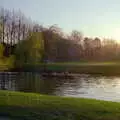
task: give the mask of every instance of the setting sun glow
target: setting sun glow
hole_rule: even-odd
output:
[[[120,28],[115,28],[117,29],[113,30],[112,34],[111,32],[112,39],[113,39],[120,43]]]

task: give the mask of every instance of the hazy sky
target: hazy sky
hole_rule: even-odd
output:
[[[3,7],[8,9],[12,9],[14,8],[16,10],[20,9],[26,16],[30,17],[41,24],[46,25],[58,24],[58,26],[62,28],[64,32],[69,32],[74,29],[81,31],[82,31],[85,36],[92,36],[92,37],[96,36],[101,37],[101,36],[106,37],[118,39],[120,39],[120,0],[0,0],[0,7]]]

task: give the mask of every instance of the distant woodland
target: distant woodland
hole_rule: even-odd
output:
[[[64,33],[61,28],[60,28],[56,25],[52,25],[48,27],[44,26],[41,25],[29,19],[23,14],[19,11],[12,11],[1,8],[0,11],[0,64],[3,65],[7,65],[11,67],[21,66],[25,64],[36,64],[44,62],[69,62],[100,61],[119,61],[120,59],[120,45],[114,40],[110,39],[106,39],[100,40],[102,39],[97,37],[93,38],[87,37],[83,35],[80,31],[74,30],[69,34]]]

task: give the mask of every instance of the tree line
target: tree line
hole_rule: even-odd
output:
[[[73,62],[88,61],[119,61],[120,57],[120,46],[115,40],[107,39],[101,40],[101,39],[97,37],[93,38],[88,37],[84,37],[82,33],[76,30],[73,30],[69,35],[62,32],[61,27],[60,29],[57,25],[53,25],[49,27],[46,27],[34,22],[26,17],[19,11],[12,11],[1,8],[0,11],[0,57],[1,55],[0,59],[7,59],[14,64],[18,66],[22,66],[24,64],[35,64],[45,62],[68,62],[75,61]]]

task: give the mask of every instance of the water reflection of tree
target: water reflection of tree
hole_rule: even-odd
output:
[[[1,86],[1,89],[4,90],[5,90],[5,74],[4,73],[0,73],[0,80],[1,84],[0,82]]]
[[[51,95],[56,94],[56,92],[61,94],[63,92],[72,88],[72,91],[70,92],[76,92],[81,90],[79,89],[84,89],[82,88],[88,89],[92,87],[100,87],[102,84],[102,87],[109,87],[118,83],[118,77],[114,77],[96,76],[86,76],[82,75],[78,77],[72,78],[74,79],[64,78],[49,78],[45,77],[47,78],[42,78],[39,73],[26,72],[20,73],[14,75],[18,77],[13,78],[14,76],[13,72],[12,74],[4,73],[5,74],[0,73],[0,85],[1,89],[5,89],[7,86],[7,88],[14,87],[14,81],[15,79],[15,84],[16,90],[20,91],[29,92],[34,92],[43,94],[47,94]],[[9,80],[9,84],[8,82]]]
[[[15,85],[16,73],[6,72],[0,72],[0,89],[4,90],[8,89],[6,90],[15,90],[15,86],[14,83]]]
[[[57,86],[56,81],[57,80],[54,80],[46,78],[43,79],[40,75],[39,73],[29,73],[25,72],[27,73],[19,73],[18,77],[16,81],[16,86],[17,90],[27,92],[33,92],[45,94],[53,94],[56,89]]]
[[[81,75],[81,76],[76,78],[76,77],[72,79],[66,78],[53,78],[45,77],[47,78],[42,78],[39,73],[35,73],[29,72],[30,73],[25,72],[23,73],[19,73],[16,83],[17,86],[16,86],[19,91],[30,92],[34,92],[38,93],[45,94],[53,95],[57,93],[60,95],[63,95],[65,91],[67,91],[71,93],[69,94],[73,94],[77,92],[89,90],[90,88],[94,88],[102,86],[100,85],[104,86],[104,87],[112,84],[113,79],[110,78],[112,77],[107,77],[107,78],[103,76],[87,76]],[[107,80],[108,79],[110,80]]]

